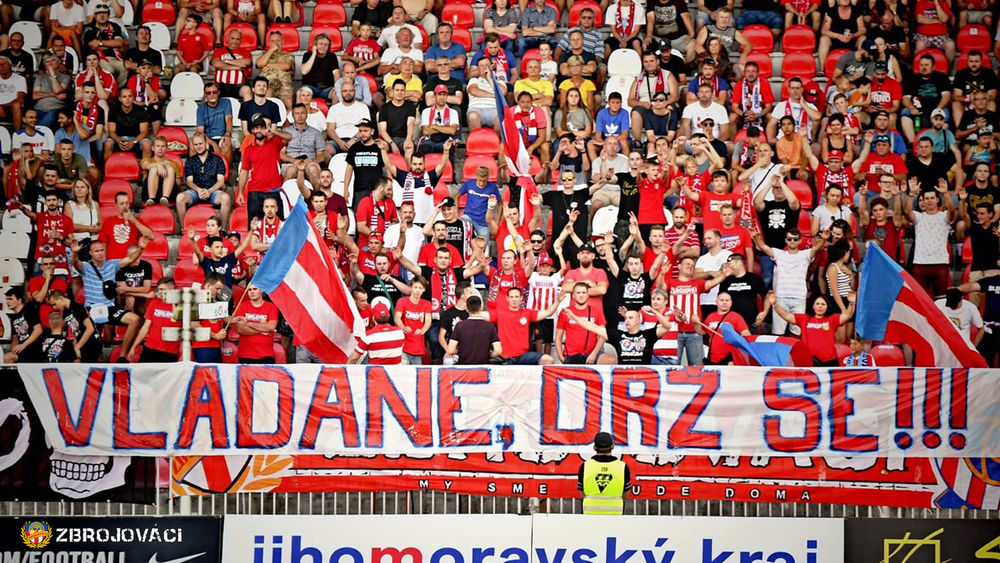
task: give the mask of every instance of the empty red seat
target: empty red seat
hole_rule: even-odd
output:
[[[791,179],[786,181],[788,188],[793,192],[800,203],[803,210],[810,210],[813,206],[813,199],[812,190],[808,183],[800,180]]]
[[[191,261],[183,260],[177,263],[173,272],[176,287],[180,288],[191,287],[192,283],[204,283],[204,273],[200,265],[193,264]]]
[[[105,163],[104,173],[106,178],[115,178],[130,181],[134,181],[139,179],[141,175],[141,171],[137,157],[133,154],[129,152],[116,152],[111,154]]]
[[[184,223],[182,227],[182,232],[186,233],[189,227],[192,227],[199,232],[204,231],[206,221],[211,217],[218,214],[214,206],[207,204],[199,204],[188,209],[184,218]]]
[[[141,21],[144,23],[156,22],[161,23],[172,29],[176,22],[176,10],[172,2],[157,0],[153,2],[145,3],[141,13]]]
[[[472,50],[472,38],[469,29],[465,28],[453,28],[452,38],[453,42],[457,43],[463,46],[467,52]]]
[[[902,350],[897,346],[889,344],[882,344],[872,347],[871,352],[877,367],[900,367],[906,365],[904,356]]]
[[[166,234],[173,234],[176,228],[176,224],[173,212],[168,207],[160,205],[153,205],[142,210],[140,218],[145,225],[156,232]]]
[[[208,45],[215,45],[215,40],[214,33],[211,26],[206,23],[202,23],[199,27],[197,31],[198,35],[204,37]],[[168,24],[168,27],[172,28],[174,24]]]
[[[147,261],[152,260],[166,260],[169,256],[169,247],[168,242],[164,234],[159,232],[154,232],[155,238],[148,243],[142,254]]]
[[[470,28],[474,26],[475,22],[475,14],[472,6],[464,4],[457,4],[447,3],[442,9],[440,21],[451,23],[453,27]]]
[[[101,206],[115,207],[115,198],[118,193],[125,193],[128,197],[129,205],[132,206],[134,195],[132,185],[127,181],[121,179],[111,178],[106,180],[100,185],[98,200]]]
[[[773,72],[771,57],[769,52],[753,49],[747,57],[747,62],[753,62],[757,64],[759,71],[759,77],[765,81],[772,76]]]
[[[988,27],[978,24],[969,24],[964,26],[959,30],[956,43],[958,49],[964,53],[974,50],[980,51],[984,57],[988,59],[992,44],[991,36]]]
[[[284,41],[282,50],[285,52],[294,52],[299,50],[299,38],[297,29],[294,24],[273,24],[268,30],[265,48],[269,49],[271,41],[271,34],[277,31],[282,35]]]
[[[234,29],[240,31],[241,37],[240,48],[250,51],[257,49],[257,31],[255,26],[246,22],[237,22],[230,25],[225,31],[224,36],[228,37],[230,31]]]
[[[235,208],[230,217],[229,232],[235,231],[245,236],[249,229],[248,213],[246,207]]]
[[[520,68],[520,73],[522,77],[527,75],[526,69],[526,65],[528,61],[533,60],[541,60],[539,49],[535,48],[534,49],[530,49],[525,52],[521,59]]]
[[[174,126],[162,126],[156,135],[166,137],[168,145],[168,152],[177,153],[182,153],[186,156],[189,153],[190,141],[186,132],[183,128]]]
[[[766,26],[759,24],[752,24],[745,27],[741,32],[746,39],[752,44],[752,51],[756,52],[758,51],[766,53],[770,53],[774,48],[774,38],[770,29]]]
[[[813,77],[816,73],[816,62],[812,53],[791,53],[785,55],[782,61],[781,75],[785,78],[796,77],[804,79]]]
[[[177,168],[181,171],[181,178],[184,178],[185,162],[187,156],[186,152],[183,156],[177,153],[172,152],[168,152],[165,157],[167,159],[177,164]]]
[[[469,133],[466,140],[466,154],[473,155],[494,156],[498,153],[500,146],[500,139],[498,134],[491,128],[480,128]]]
[[[934,48],[926,48],[914,54],[913,59],[915,69],[919,64],[919,62],[923,55],[931,55],[934,59],[934,68],[940,72],[947,74],[949,73],[949,65],[946,56],[941,50]]]
[[[815,33],[809,25],[792,25],[786,29],[782,36],[782,52],[787,53],[813,53],[816,49],[817,41]],[[746,37],[746,30],[742,31]]]
[[[600,28],[602,24],[603,11],[601,10],[600,5],[592,0],[578,0],[571,3],[569,14],[569,26],[573,27],[577,26],[580,13],[585,9],[590,9],[594,12],[595,18],[594,26]]]
[[[468,156],[463,165],[463,180],[468,179],[475,178],[478,166],[485,166],[489,171],[489,180],[496,182],[498,175],[498,169],[496,159],[492,157],[482,156]]]
[[[364,77],[368,81],[369,85],[370,91],[373,95],[378,89],[378,85],[374,77],[367,73],[360,73],[360,76]]]
[[[148,262],[151,267],[151,281],[153,286],[155,287],[163,276],[163,268],[160,260],[149,260]]]
[[[827,57],[826,61],[823,64],[823,73],[828,79],[833,76],[837,62],[843,55],[853,52],[849,49],[838,49],[830,52]]]
[[[435,169],[443,157],[443,155],[439,153],[432,153],[425,155],[425,167],[428,169]],[[450,159],[445,166],[441,179],[444,182],[454,182],[454,171]]]
[[[343,40],[338,26],[327,24],[315,24],[312,29],[309,36],[309,46],[313,45],[317,36],[322,33],[327,34],[330,38],[331,45],[329,49],[333,52],[339,52],[343,47]]]
[[[345,24],[347,20],[345,8],[342,4],[330,2],[323,2],[316,5],[313,12],[312,22],[314,26],[319,25],[326,25],[339,27]]]

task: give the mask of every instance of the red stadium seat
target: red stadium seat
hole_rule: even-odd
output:
[[[249,231],[249,222],[247,208],[245,207],[239,207],[234,209],[230,217],[229,232],[235,231],[238,232],[243,236]]]
[[[165,260],[169,258],[169,247],[168,242],[164,234],[157,231],[153,240],[149,242],[143,252],[143,258],[150,260]]]
[[[228,38],[230,30],[237,29],[241,34],[241,39],[240,48],[245,50],[252,51],[257,49],[257,33],[255,25],[245,22],[237,22],[230,25],[225,31],[224,36]]]
[[[736,135],[733,142],[737,143],[741,141],[744,141],[747,137],[746,129],[741,129]],[[757,138],[762,142],[767,142],[766,134],[762,133]]]
[[[535,155],[531,155],[531,160],[529,168],[529,174],[533,177],[542,171],[542,166],[539,158]]]
[[[142,210],[140,218],[145,225],[156,232],[164,234],[173,234],[176,228],[176,224],[174,214],[168,207],[160,205],[153,205]]]
[[[471,5],[446,3],[441,13],[440,21],[451,23],[453,27],[460,28],[470,28],[475,26],[475,13]]]
[[[964,69],[968,67],[968,53],[963,53],[957,58],[956,65],[956,71]],[[989,55],[984,53],[982,60],[983,67],[988,68],[992,68],[992,61]]]
[[[823,72],[825,76],[829,78],[832,77],[838,60],[845,54],[852,52],[850,49],[838,49],[830,52],[827,57],[826,61],[823,64]]]
[[[429,37],[427,33],[422,26],[418,25],[414,25],[418,30],[420,34],[422,50],[426,50],[430,45],[430,41]]]
[[[520,66],[520,72],[521,76],[526,76],[526,63],[531,60],[540,60],[540,54],[539,49],[535,48],[533,49],[528,49],[523,55],[521,59]]]
[[[297,29],[294,24],[273,24],[268,30],[265,49],[270,49],[270,38],[272,33],[276,31],[280,33],[284,40],[283,51],[287,53],[294,52],[299,50],[299,38]]]
[[[326,34],[330,37],[331,45],[330,50],[333,52],[339,52],[343,47],[343,40],[340,32],[339,27],[326,24],[314,25],[309,36],[309,44],[313,45],[317,36],[322,33]]]
[[[185,231],[179,239],[178,247],[177,262],[186,261],[190,261],[194,252],[193,248],[194,244],[192,243],[185,229]],[[196,228],[198,240],[203,240],[206,235],[203,224],[201,229]]]
[[[188,227],[193,227],[200,232],[204,231],[206,221],[212,216],[217,215],[217,211],[212,205],[206,204],[199,204],[188,209],[184,218],[184,223],[182,227],[182,232],[186,234]]]
[[[141,171],[138,160],[134,154],[126,152],[116,152],[111,154],[105,163],[104,172],[106,178],[115,178],[130,181],[137,181],[141,176]]]
[[[826,98],[823,94],[823,88],[813,79],[799,77],[803,82],[803,96],[808,102],[813,103],[822,114],[826,107]],[[789,79],[785,78],[781,88],[781,99],[788,99],[788,85]]]
[[[172,2],[157,0],[156,1],[145,3],[141,13],[141,20],[143,23],[156,22],[161,23],[172,29],[176,22],[176,10]]]
[[[207,40],[207,44],[214,45],[215,41],[214,33],[211,26],[206,23],[202,23],[199,27],[197,31],[198,35],[202,36]],[[168,27],[172,28],[174,24],[168,24]]]
[[[786,54],[793,53],[814,53],[816,50],[817,41],[815,33],[809,25],[792,25],[786,29],[782,37],[782,47],[781,51]],[[744,30],[744,36],[746,36],[746,31]],[[769,28],[766,32],[770,33]]]
[[[889,344],[882,344],[872,347],[871,352],[877,367],[901,367],[906,365],[904,356],[902,350],[897,346]]]
[[[318,25],[323,25],[339,27],[345,25],[347,21],[345,8],[342,4],[331,2],[317,3],[314,9],[312,19],[314,27]]]
[[[314,97],[312,101],[315,105],[316,109],[323,113],[324,115],[328,113],[329,109],[329,104],[324,98]]]
[[[791,191],[793,191],[803,210],[810,210],[813,206],[813,197],[812,190],[808,183],[800,180],[787,180],[786,184]]]
[[[275,364],[283,364],[287,363],[287,357],[285,349],[282,347],[281,343],[277,341],[273,343],[273,355],[275,359]]]
[[[151,275],[152,275],[151,281],[154,287],[159,283],[159,281],[163,276],[163,268],[160,260],[150,260],[149,262],[152,271]]]
[[[466,142],[466,153],[470,155],[474,155],[493,156],[497,155],[500,147],[500,140],[499,136],[493,129],[487,128],[480,128],[469,133]]]
[[[202,283],[204,280],[204,273],[200,265],[193,264],[189,261],[178,261],[175,267],[173,274],[177,288],[191,287],[193,283]]]
[[[439,153],[431,153],[426,155],[425,156],[425,165],[427,169],[435,169],[440,161],[443,157],[443,155]],[[441,177],[442,182],[454,182],[454,171],[450,159],[445,167]]]
[[[595,16],[595,27],[600,28],[602,25],[603,12],[600,7],[600,5],[592,0],[578,0],[571,3],[569,14],[569,26],[573,27],[577,26],[580,12],[588,8],[594,12]]]
[[[812,219],[809,213],[800,212],[799,217],[799,221],[797,226],[801,233],[802,237],[800,244],[800,249],[806,249],[812,244],[813,238],[811,235],[812,223]]]
[[[966,237],[963,241],[962,245],[961,254],[961,263],[966,264],[971,263],[973,255],[971,241],[971,237]]]
[[[496,159],[492,157],[482,156],[468,156],[463,165],[462,180],[471,179],[476,177],[476,171],[479,166],[484,166],[490,171],[489,180],[496,182],[498,175],[498,169]]]
[[[360,73],[360,76],[363,76],[367,80],[369,84],[370,92],[373,94],[378,91],[378,85],[374,77],[367,73]]]
[[[747,57],[747,62],[755,62],[758,66],[760,79],[761,78],[766,81],[773,73],[772,62],[769,52],[753,49]]]
[[[467,52],[472,51],[472,38],[469,29],[463,28],[453,28],[452,40],[457,43],[463,46]]]
[[[934,58],[934,69],[947,74],[949,73],[949,65],[946,56],[941,50],[934,48],[926,48],[914,54],[913,59],[915,69],[922,55],[928,54]]]
[[[408,170],[408,163],[405,156],[399,153],[392,152],[388,154],[391,162],[397,169],[402,170]]]
[[[162,126],[156,135],[166,137],[168,144],[168,152],[173,153],[183,153],[186,157],[189,152],[190,142],[189,138],[186,132],[183,128],[174,126]]]
[[[852,354],[850,347],[845,344],[836,343],[835,346],[838,363],[848,356]]]
[[[956,42],[958,50],[964,53],[974,50],[980,51],[988,59],[992,44],[991,34],[986,26],[978,24],[969,24],[964,26],[959,30]]]
[[[127,193],[130,207],[133,203],[134,194],[132,186],[128,181],[112,178],[104,181],[100,186],[98,200],[101,206],[115,207],[115,197],[117,193],[122,192]]]
[[[758,52],[769,53],[774,50],[774,38],[769,28],[760,24],[752,24],[745,27],[741,32],[743,35],[752,45],[751,52]]]
[[[816,64],[815,59],[812,53],[791,53],[785,55],[782,61],[781,74],[783,78],[798,77],[804,79],[810,79],[814,77],[816,73]]]

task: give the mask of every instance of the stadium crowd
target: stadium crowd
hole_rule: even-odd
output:
[[[249,282],[296,201],[303,199],[369,327],[349,361],[372,363],[510,363],[729,364],[735,356],[720,334],[724,323],[748,338],[800,338],[816,365],[872,365],[884,344],[862,340],[854,333],[859,265],[871,240],[908,271],[995,368],[1000,352],[1000,192],[994,158],[1000,136],[993,0],[742,0],[593,1],[495,0],[486,5],[449,0],[321,0],[313,5],[286,0],[61,0],[53,4],[16,0],[0,5],[0,118],[13,131],[6,152],[4,235],[32,232],[21,277],[5,270],[8,362],[176,361],[180,344],[163,339],[162,329],[180,324],[160,290],[199,285],[232,305],[229,318],[201,321],[211,338],[193,345],[196,362],[316,362],[265,295]],[[499,134],[502,128],[520,136],[532,162],[529,170],[513,170]]]

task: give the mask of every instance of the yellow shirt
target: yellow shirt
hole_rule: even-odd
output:
[[[531,80],[527,78],[523,78],[516,81],[514,87],[514,91],[515,95],[523,91],[529,92],[533,95],[554,96],[554,90],[552,82],[541,78],[536,81]]]
[[[405,91],[412,91],[423,92],[423,82],[415,73],[408,82],[407,80]],[[387,93],[391,91],[392,86],[396,79],[403,79],[401,75],[397,74],[391,74],[384,77],[384,88]]]
[[[580,91],[582,99],[582,104],[592,110],[594,108],[589,108],[589,104],[592,98],[592,94],[596,91],[596,85],[590,80],[586,78],[578,88]],[[569,78],[560,83],[559,88],[560,92],[569,90],[575,86]]]

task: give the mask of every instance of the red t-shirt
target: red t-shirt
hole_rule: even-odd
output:
[[[240,335],[238,350],[238,358],[255,359],[273,357],[273,334],[255,334],[253,335]],[[234,312],[234,316],[243,316],[248,323],[262,324],[278,320],[278,309],[274,304],[266,300],[262,302],[260,306],[254,306],[250,300],[246,298]]]
[[[434,266],[437,250],[437,248],[434,243],[426,243],[421,248],[418,257],[418,264],[422,266]],[[461,255],[453,245],[445,243],[444,248],[448,249],[451,257],[450,267],[455,268],[461,267],[464,263]]]
[[[811,355],[821,361],[828,362],[836,359],[836,349],[835,334],[839,324],[839,315],[829,315],[820,319],[806,314],[794,314],[796,323],[802,331],[802,339],[807,345]]]
[[[880,190],[878,183],[879,175],[875,170],[877,167],[881,166],[887,174],[907,174],[907,168],[905,163],[901,156],[891,152],[883,157],[874,152],[869,155],[864,164],[863,170],[866,175],[867,189],[872,192],[879,192]]]
[[[894,79],[888,77],[880,83],[876,78],[872,78],[872,83],[870,96],[870,100],[873,106],[879,108],[888,110],[894,102],[902,99],[902,87],[900,82]]]
[[[411,328],[410,332],[404,332],[404,341],[403,352],[412,355],[421,355],[425,353],[425,335],[416,335],[415,331],[423,328],[426,320],[432,313],[431,303],[424,299],[420,299],[414,304],[408,295],[400,298],[395,305],[395,311],[401,314],[403,326]]]
[[[376,59],[380,52],[380,48],[376,40],[372,39],[366,41],[356,38],[351,40],[344,52],[344,55],[348,55],[354,57],[362,63],[369,62]]]
[[[947,25],[939,19],[934,2],[929,0],[921,0],[916,3],[914,14],[923,16],[933,20],[938,23],[929,23],[917,24],[916,29],[916,33],[927,36],[939,36],[949,34]],[[943,0],[938,3],[948,19],[952,14],[948,1]]]
[[[204,341],[192,341],[192,349],[210,349],[219,348],[222,343],[218,340],[211,339]],[[216,333],[224,328],[224,324],[223,319],[218,319],[214,320],[203,320],[199,321],[201,327],[208,327],[212,333]]]
[[[145,347],[162,352],[176,354],[180,351],[180,342],[167,342],[162,339],[162,329],[166,327],[180,327],[182,322],[173,320],[173,306],[164,302],[157,297],[149,302],[145,314],[145,319],[151,322],[150,327],[144,342]]]
[[[707,171],[690,176],[685,174],[680,175],[685,178],[688,189],[698,194],[701,199],[702,194],[708,191],[711,181],[711,174]],[[700,199],[697,202],[686,197],[682,191],[677,203],[684,207],[692,221],[697,224],[702,222],[702,209],[704,202]]]
[[[638,188],[640,200],[637,219],[639,224],[666,224],[666,219],[664,213],[664,195],[669,187],[670,183],[670,176],[669,172],[660,177],[659,181],[654,181],[648,178],[643,178],[640,182]]]
[[[185,31],[179,35],[177,42],[177,50],[186,62],[196,62],[202,59],[205,53],[212,48],[211,43],[206,36],[196,32],[192,34]]]
[[[720,215],[720,209],[724,204],[728,203],[733,206],[735,212],[739,212],[738,206],[741,200],[741,194],[733,192],[720,194],[710,190],[707,190],[699,195],[704,226],[704,230],[714,229],[718,229],[722,227],[722,223]]]
[[[707,317],[704,322],[708,327],[721,333],[719,325],[723,323],[723,317],[725,324],[730,324],[736,332],[740,333],[750,330],[742,316],[730,310],[730,313],[722,314],[718,312],[714,312]],[[732,348],[721,336],[710,333],[710,346],[709,359],[713,362],[718,362],[725,358],[732,353]]]
[[[272,244],[276,238],[277,234],[280,229],[283,222],[280,218],[275,217],[273,222],[269,223],[266,219],[263,219],[258,222],[256,227],[251,234],[259,239],[260,242],[267,244]]]
[[[678,280],[670,280],[669,293],[669,307],[678,309],[684,313],[685,322],[677,322],[677,332],[694,332],[694,325],[691,321],[693,316],[700,316],[700,295],[705,292],[706,281],[699,279],[684,281]]]
[[[115,77],[110,73],[98,67],[97,71],[99,79],[103,87],[109,94],[112,99],[117,96],[117,83]],[[77,76],[75,82],[76,89],[81,89],[84,83],[88,81],[86,69]]]
[[[395,203],[390,197],[380,202],[375,201],[372,194],[362,200],[358,205],[355,218],[358,224],[366,224],[372,232],[380,234],[384,236],[387,226],[398,219],[397,210]],[[358,232],[358,245],[362,247],[367,246],[369,237]]]
[[[246,184],[247,190],[251,192],[267,192],[280,187],[283,182],[278,170],[278,163],[281,149],[286,145],[280,137],[275,136],[269,139],[265,139],[263,145],[259,145],[255,142],[251,142],[243,151],[241,163],[241,169],[249,172],[249,177]]]
[[[58,290],[68,294],[68,285],[67,280],[61,277],[53,277],[49,286],[49,291]],[[48,315],[55,309],[43,302],[39,306],[40,321],[43,328],[49,329],[48,319]],[[40,275],[32,277],[29,281],[29,292],[33,294],[41,289],[44,284],[44,278]]]
[[[745,228],[737,224],[730,228],[722,227],[718,229],[720,233],[720,244],[723,249],[746,257],[748,248],[753,248],[753,243],[749,231]]]
[[[563,356],[592,353],[597,343],[598,337],[585,329],[565,314],[561,312],[557,324],[557,329],[565,330],[565,342],[563,348]],[[577,308],[575,301],[571,306],[573,312],[577,317],[588,320],[602,327],[606,323],[601,304],[595,307],[589,304],[581,308]]]
[[[138,243],[139,235],[138,229],[129,222],[119,217],[115,216],[105,220],[97,239],[103,241],[107,244],[107,249],[106,258],[110,260],[119,260],[125,257],[127,253],[128,246]]]
[[[531,323],[538,321],[538,312],[530,309],[526,310],[511,311],[508,306],[498,307],[494,314],[491,314],[491,320],[497,324],[498,331],[504,358],[515,358],[529,352]]]
[[[602,283],[609,284],[606,272],[604,270],[592,267],[590,272],[586,274],[580,269],[569,270],[564,278],[564,283],[569,282],[591,281],[597,284]],[[593,307],[600,309],[603,305],[603,296],[589,296],[589,304]]]
[[[59,263],[65,264],[66,248],[63,241],[73,233],[73,222],[68,216],[60,212],[55,215],[45,212],[36,215],[37,235],[37,242],[34,256],[36,261],[42,256],[62,257]]]
[[[853,201],[854,185],[854,173],[853,168],[849,165],[842,166],[842,170],[838,172],[831,172],[826,164],[820,163],[815,170],[817,187],[819,192],[825,192],[827,186],[831,184],[837,185],[842,188],[844,195],[844,201],[849,202]]]

